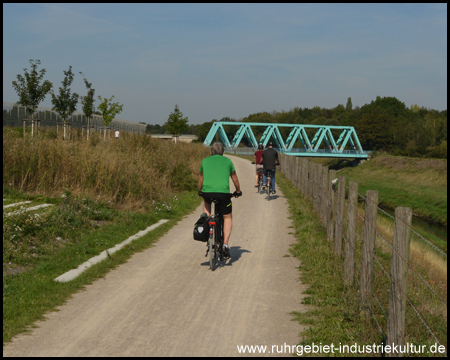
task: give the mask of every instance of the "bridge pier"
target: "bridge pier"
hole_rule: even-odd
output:
[[[352,161],[352,167],[355,167],[365,162],[367,160],[363,159],[355,159],[353,160]]]

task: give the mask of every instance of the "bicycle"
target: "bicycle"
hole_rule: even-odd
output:
[[[273,193],[274,193],[274,189],[272,187],[272,172],[275,173],[275,169],[270,169],[272,170],[267,170],[267,184],[264,186],[267,186],[268,198],[269,201],[270,199],[270,194]],[[279,166],[278,162],[275,166]]]
[[[224,241],[223,224],[223,215],[220,210],[220,205],[219,207],[220,200],[213,200],[212,203],[214,203],[214,215],[212,215],[208,218],[208,222],[210,230],[209,238],[207,244],[207,250],[205,256],[206,258],[209,253],[210,268],[214,272],[218,260],[223,261],[225,257],[223,250]],[[235,197],[242,196],[235,193],[231,194],[227,194],[231,197]]]
[[[272,171],[275,171],[273,170],[267,170],[267,182],[266,187],[267,185],[268,200],[270,200],[270,196],[272,192],[273,194],[272,183]]]
[[[262,167],[261,169],[258,169],[258,182],[257,193],[262,193],[263,181],[263,175],[264,171]]]
[[[258,170],[257,168],[258,174],[257,192],[258,193],[262,193],[263,181],[263,175],[264,171],[263,168],[259,168]],[[255,162],[253,161],[250,163],[255,164]]]

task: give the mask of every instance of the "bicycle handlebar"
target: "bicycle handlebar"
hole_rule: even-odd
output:
[[[239,192],[241,193],[237,193],[236,190],[232,195],[231,193],[232,197],[233,197],[237,198],[243,195],[242,191]]]

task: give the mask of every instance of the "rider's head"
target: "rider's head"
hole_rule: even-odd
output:
[[[263,149],[263,145],[261,144],[259,144],[258,147],[259,150],[262,150]]]
[[[215,142],[211,147],[211,155],[223,155],[224,151],[224,149],[223,144],[219,142]]]
[[[273,147],[273,143],[274,142],[270,141],[269,140],[268,147]]]

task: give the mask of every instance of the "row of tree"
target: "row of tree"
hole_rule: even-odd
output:
[[[24,69],[24,76],[17,74],[17,81],[13,81],[12,85],[16,91],[19,97],[18,103],[26,108],[27,114],[33,119],[36,111],[39,105],[50,92],[52,99],[52,110],[59,114],[65,125],[68,118],[76,111],[77,106],[79,99],[82,106],[82,111],[88,120],[87,135],[89,139],[89,123],[91,118],[94,113],[102,115],[104,126],[108,126],[117,114],[121,112],[124,107],[117,102],[112,102],[114,95],[109,99],[98,96],[98,98],[101,102],[98,107],[99,112],[95,110],[94,104],[95,100],[94,98],[95,90],[80,71],[80,73],[83,77],[87,92],[87,96],[81,96],[76,93],[72,93],[70,88],[74,80],[74,76],[71,65],[67,71],[64,70],[64,79],[57,95],[53,90],[53,84],[47,80],[43,80],[46,71],[45,69],[37,70],[40,60],[34,60],[30,59],[31,69]],[[65,131],[63,136],[66,137]]]
[[[354,126],[364,150],[383,151],[396,155],[416,157],[426,157],[447,158],[447,110],[439,111],[413,105],[409,108],[395,97],[377,97],[375,101],[360,107],[353,108],[350,96],[345,106],[340,104],[330,109],[318,107],[306,108],[296,107],[288,111],[276,112],[278,111],[256,113],[239,120],[243,122],[300,124]],[[40,103],[49,92],[52,97],[53,110],[59,113],[64,122],[75,110],[80,98],[83,112],[89,120],[95,112],[94,101],[94,90],[82,73],[88,94],[81,97],[69,90],[74,78],[71,65],[64,73],[64,79],[57,95],[53,91],[51,82],[43,79],[46,69],[36,70],[41,61],[30,60],[31,72],[24,68],[24,76],[19,74],[12,84],[19,96],[19,103],[27,108],[29,115],[33,116]],[[147,133],[193,134],[198,136],[200,142],[204,141],[213,123],[217,121],[237,121],[228,117],[195,125],[188,125],[188,117],[184,117],[176,104],[174,110],[170,115],[166,123],[162,125],[147,125]],[[114,95],[110,99],[97,96],[101,102],[98,108],[103,118],[104,125],[108,126],[115,116],[122,111],[123,106],[112,102]],[[236,126],[225,126],[226,133],[231,142],[237,130]],[[256,126],[253,130],[257,139],[261,138],[263,129]],[[290,128],[281,128],[282,135],[286,140]],[[244,137],[243,145],[250,145]],[[302,145],[298,142],[294,147]]]
[[[354,126],[364,150],[382,151],[395,155],[417,157],[447,158],[447,110],[439,111],[413,105],[409,108],[395,97],[378,97],[374,101],[361,107],[353,107],[350,97],[345,106],[340,104],[331,109],[318,107],[308,108],[295,107],[289,111],[256,113],[239,120],[243,122],[303,124],[321,125]],[[197,135],[200,141],[204,141],[214,121],[237,121],[227,117],[220,120],[214,120],[198,125],[192,125],[184,132]],[[232,140],[238,128],[237,126],[224,126],[227,136]],[[253,127],[253,132],[258,140],[262,135],[263,128]],[[284,139],[288,136],[290,128],[280,128]],[[242,141],[245,146],[250,145],[244,136]],[[294,147],[301,146],[298,142]],[[153,125],[153,129],[159,125]]]

